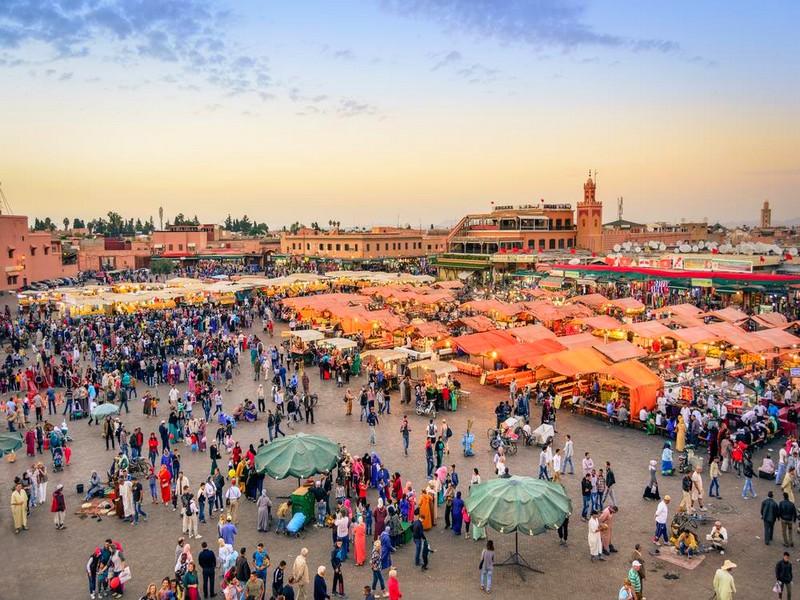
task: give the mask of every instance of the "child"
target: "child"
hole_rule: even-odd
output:
[[[151,467],[148,475],[148,479],[151,496],[152,501],[153,505],[158,503],[157,496],[157,484],[156,486],[157,478],[153,467]]]
[[[108,596],[109,593],[108,578],[109,571],[107,562],[99,562],[97,570],[97,596],[100,597]]]
[[[364,586],[364,599],[367,600],[375,600],[375,597],[370,586]]]
[[[365,503],[365,512],[366,520],[365,518],[366,530],[366,535],[372,535],[372,520],[373,522],[372,512],[370,509],[369,503]]]

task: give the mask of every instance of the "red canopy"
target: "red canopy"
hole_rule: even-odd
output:
[[[483,355],[496,350],[502,347],[516,344],[516,340],[505,330],[493,330],[473,334],[455,337],[452,341],[455,346],[464,352],[471,355]]]

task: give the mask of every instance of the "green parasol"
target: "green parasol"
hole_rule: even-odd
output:
[[[481,527],[488,526],[502,533],[515,533],[515,551],[508,560],[498,564],[513,564],[531,568],[518,552],[518,532],[532,536],[543,533],[549,529],[557,529],[571,512],[571,501],[560,484],[529,477],[514,476],[509,478],[500,478],[491,480],[472,487],[466,506],[472,524]]]
[[[91,412],[91,416],[95,418],[100,418],[119,413],[119,408],[117,405],[110,403],[103,403],[95,406]]]
[[[23,444],[23,437],[21,433],[15,432],[4,432],[0,434],[0,456],[4,454],[13,452],[20,448]]]
[[[257,452],[255,460],[256,470],[260,473],[265,473],[276,479],[283,479],[290,476],[300,478],[331,470],[336,466],[340,452],[338,444],[322,436],[308,435],[300,433],[272,441]]]

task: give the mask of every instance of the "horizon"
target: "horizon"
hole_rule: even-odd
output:
[[[796,221],[800,175],[800,120],[795,103],[800,94],[800,45],[793,31],[800,5],[783,1],[764,8],[707,1],[688,7],[664,5],[632,6],[611,0],[599,2],[452,0],[309,2],[297,6],[274,2],[74,0],[68,3],[15,0],[0,6],[0,68],[5,78],[0,181],[15,214],[51,219],[59,228],[63,218],[94,219],[114,210],[126,218],[156,218],[162,205],[166,221],[178,213],[215,223],[245,215],[276,230],[295,222],[341,220],[343,227],[408,224],[414,229],[453,222],[467,213],[487,211],[494,204],[578,203],[588,168],[598,170],[597,193],[605,208],[604,222],[615,219],[617,197],[625,198],[625,219],[645,223],[660,221],[756,222],[762,201],[769,200],[775,223]]]

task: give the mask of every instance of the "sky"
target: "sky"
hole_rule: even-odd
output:
[[[616,217],[616,198],[624,197],[624,218],[637,221],[708,219],[712,222],[754,221],[765,198],[771,202],[775,222],[800,218],[800,51],[800,2],[658,2],[523,0],[355,0],[284,2],[265,0],[3,0],[0,4],[0,181],[16,215],[93,218],[114,210],[126,217],[156,217],[162,205],[167,219],[180,211],[211,223],[245,214],[274,228],[289,223],[337,220],[344,225],[409,224],[415,227],[452,222],[464,214],[490,209],[490,203],[578,202],[589,169],[597,171],[597,192],[608,222]]]

